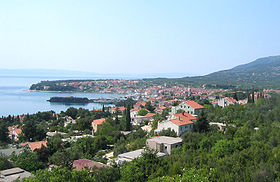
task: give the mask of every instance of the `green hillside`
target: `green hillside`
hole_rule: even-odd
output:
[[[247,64],[237,66],[231,69],[215,72],[204,76],[192,77],[185,77],[177,80],[179,81],[197,85],[197,84],[201,85],[205,84],[208,85],[233,86],[239,88],[271,88],[280,89],[280,56],[272,56],[270,57],[261,58]]]

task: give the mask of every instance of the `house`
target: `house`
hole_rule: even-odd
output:
[[[194,116],[193,116],[190,114],[184,112],[182,113],[178,113],[173,115],[166,120],[163,121],[158,123],[158,126],[156,130],[154,131],[157,133],[161,132],[162,130],[166,130],[170,129],[175,131],[178,136],[180,136],[184,133],[188,131],[190,131],[189,132],[193,130],[193,125],[197,118]]]
[[[137,110],[138,110],[145,107],[146,106],[146,102],[138,102],[132,107]]]
[[[27,142],[19,145],[22,145],[20,146],[26,147],[27,146],[30,150],[34,151],[36,149],[41,149],[42,146],[48,147],[47,146],[48,139],[44,141],[32,142]]]
[[[0,182],[4,181],[6,182],[10,182],[15,181],[17,180],[22,181],[23,177],[24,178],[32,177],[33,175],[31,173],[24,170],[20,168],[13,168],[9,169],[0,171]]]
[[[68,116],[66,116],[61,118],[65,119],[64,126],[65,127],[69,124],[76,124],[76,122],[73,118],[72,120],[72,117]]]
[[[140,128],[148,133],[150,133],[152,130],[152,126],[150,125],[145,125]]]
[[[139,125],[144,121],[149,121],[149,122],[153,121],[153,116],[157,114],[154,113],[148,113],[144,116],[139,116],[133,117],[131,118],[132,124],[133,125]]]
[[[118,107],[116,107],[110,108],[110,113],[113,114],[117,112],[117,109],[119,113],[124,114],[126,110],[126,107],[122,106]]]
[[[155,109],[156,113],[162,114],[163,110],[167,108],[165,106],[161,106],[159,107],[158,107]]]
[[[102,124],[102,123],[106,121],[106,119],[104,118],[100,118],[102,119],[97,119],[92,121],[92,125],[93,131],[95,134],[99,128]]]
[[[65,136],[67,135],[67,133],[56,131],[54,132],[48,132],[45,134],[49,137],[52,137],[58,134],[58,135]]]
[[[109,166],[100,162],[97,162],[86,159],[80,159],[78,160],[74,160],[73,163],[73,169],[80,170],[82,170],[86,168],[96,168],[109,167]]]
[[[131,109],[130,112],[130,116],[131,118],[135,118],[138,114],[138,111],[140,110],[136,109]]]
[[[223,107],[223,108],[230,105],[236,105],[237,103],[238,102],[234,99],[230,97],[224,97],[226,98],[222,98],[218,100],[218,106]]]
[[[183,110],[183,111],[188,113],[192,115],[197,115],[205,108],[196,102],[192,100],[188,100],[188,101],[182,103],[177,106],[173,106],[171,109],[171,113],[169,114],[173,115],[176,114],[179,110]]]
[[[163,153],[171,155],[171,150],[178,147],[182,145],[182,139],[178,137],[159,136],[157,136],[155,137],[152,137],[148,139],[147,139],[146,143],[147,147],[148,147],[153,150]]]
[[[16,126],[10,126],[8,127],[9,133],[9,137],[11,140],[18,141],[19,139],[18,138],[19,136],[22,132],[22,130],[17,128]]]
[[[146,152],[145,151],[145,149],[139,149],[137,150],[121,154],[118,155],[116,162],[119,164],[121,164],[125,162],[129,162],[132,161],[132,160],[142,156],[142,153]],[[165,156],[167,154],[160,152],[159,151],[156,155],[159,157]]]
[[[94,138],[95,136],[87,134],[87,135],[72,136],[71,136],[68,138],[63,138],[62,141],[65,142],[70,142],[74,141],[75,142],[79,139],[81,138],[90,137]]]

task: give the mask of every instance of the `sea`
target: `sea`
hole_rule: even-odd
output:
[[[98,109],[102,108],[103,104],[93,103],[80,104],[58,103],[51,103],[47,101],[50,97],[56,97],[54,96],[62,97],[67,96],[82,97],[86,97],[90,99],[97,98],[118,98],[124,95],[114,94],[90,93],[65,93],[43,92],[39,92],[27,91],[32,84],[37,83],[43,80],[55,80],[78,79],[82,78],[68,77],[43,77],[21,76],[0,76],[0,117],[2,116],[27,114],[33,114],[39,112],[50,111],[54,111],[59,114],[62,111],[66,111],[70,107],[81,108],[90,109],[88,110]],[[114,106],[112,105],[105,105],[108,106]]]

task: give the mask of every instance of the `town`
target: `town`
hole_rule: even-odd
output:
[[[70,108],[65,112],[57,113],[52,111],[16,116],[1,117],[1,144],[4,148],[0,149],[1,161],[7,169],[0,171],[0,180],[22,179],[28,177],[38,177],[45,174],[51,175],[54,170],[80,171],[89,170],[81,174],[95,179],[102,178],[106,181],[116,181],[120,179],[127,181],[133,181],[133,175],[126,171],[131,167],[132,162],[149,155],[154,155],[155,160],[166,160],[179,150],[183,150],[188,145],[188,141],[197,140],[190,137],[198,137],[194,133],[207,133],[213,135],[225,135],[236,130],[243,125],[239,117],[232,116],[236,111],[244,110],[248,107],[271,99],[277,95],[278,90],[265,89],[260,91],[234,91],[230,89],[213,89],[178,86],[169,87],[165,86],[147,86],[143,88],[137,88],[137,81],[112,80],[111,81],[71,82],[67,85],[76,85],[82,90],[94,85],[100,87],[100,90],[94,89],[96,91],[110,92],[129,95],[126,100],[121,100],[113,107],[105,107],[91,110]],[[259,130],[259,126],[254,123],[253,130]],[[45,172],[30,173],[44,168]],[[101,173],[110,173],[112,176],[106,176]],[[59,85],[66,85],[64,81]],[[143,175],[139,181],[145,179]]]

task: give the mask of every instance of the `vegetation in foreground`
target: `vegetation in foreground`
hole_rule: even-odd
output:
[[[83,157],[96,160],[102,160],[100,150],[111,150],[107,148],[108,144],[113,144],[116,146],[113,150],[117,153],[133,150],[143,147],[145,144],[146,133],[138,128],[131,128],[137,130],[132,135],[126,136],[121,135],[119,131],[126,128],[125,117],[118,118],[118,122],[113,117],[107,121],[101,129],[96,138],[86,138],[80,139],[76,142],[67,143],[62,146],[59,134],[51,139],[47,148],[43,148],[34,153],[26,151],[18,156],[11,156],[9,161],[4,157],[0,157],[0,169],[5,169],[7,165],[20,167],[29,171],[34,172],[36,178],[29,178],[24,181],[142,181],[151,181],[155,182],[160,181],[276,181],[280,180],[280,135],[279,131],[280,123],[280,96],[274,95],[269,99],[259,99],[254,103],[250,103],[244,106],[239,105],[222,108],[206,105],[206,111],[203,116],[200,116],[195,132],[187,133],[182,136],[183,140],[183,145],[179,148],[173,150],[173,154],[165,157],[159,158],[151,151],[146,152],[143,156],[121,166],[117,166],[91,171],[86,170],[80,171],[71,170],[70,167],[73,160]],[[71,127],[81,127],[81,130],[88,129],[89,125],[80,123],[85,123],[87,117],[96,117],[96,112],[95,114],[82,110],[73,110],[67,113],[75,118],[79,115],[82,116],[77,124]],[[221,122],[228,123],[225,132],[219,131],[218,128],[208,126],[209,122]],[[61,166],[61,167],[52,171],[45,169],[49,163],[54,163]],[[60,124],[53,124],[58,120],[47,120],[61,131]],[[35,122],[37,127],[41,126],[44,131],[44,122]],[[1,136],[1,142],[5,143],[5,137]],[[39,134],[35,140],[41,139],[40,134]],[[5,133],[2,127],[0,134]]]

